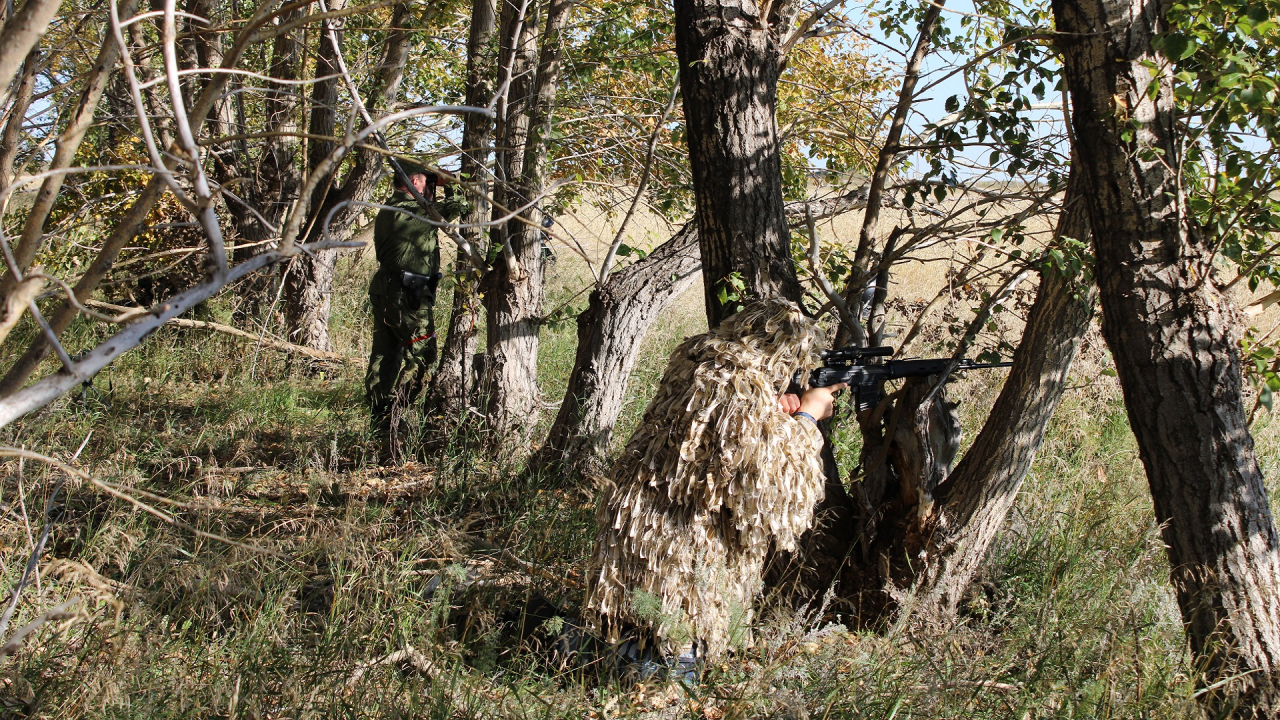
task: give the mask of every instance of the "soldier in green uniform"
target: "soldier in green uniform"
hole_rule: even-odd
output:
[[[371,281],[369,291],[374,326],[371,354],[365,382],[373,429],[383,442],[384,460],[392,460],[399,444],[394,436],[404,410],[412,404],[420,393],[437,354],[433,310],[440,273],[440,253],[436,227],[407,213],[423,217],[424,210],[396,176],[394,194],[384,204],[398,210],[381,209],[375,220],[374,243],[379,267]],[[444,200],[435,199],[439,176],[420,166],[400,163],[414,186],[446,220],[454,220],[466,210],[465,200],[447,186]]]

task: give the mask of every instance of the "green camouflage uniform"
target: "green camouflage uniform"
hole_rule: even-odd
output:
[[[433,309],[436,294],[434,288],[425,288],[418,293],[407,290],[401,280],[401,270],[431,277],[440,270],[440,255],[436,227],[400,212],[382,209],[376,217],[374,233],[375,253],[380,266],[370,282],[369,292],[374,325],[371,354],[365,384],[374,430],[385,437],[390,434],[394,406],[402,409],[408,407],[420,393],[437,353]],[[444,200],[433,203],[445,220],[453,220],[465,211],[465,203],[460,197],[447,195]],[[422,216],[424,211],[409,193],[398,189],[385,204]]]

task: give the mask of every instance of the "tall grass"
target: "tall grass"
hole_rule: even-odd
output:
[[[171,510],[192,527],[259,546],[273,555],[203,538],[71,481],[55,504],[53,541],[39,580],[20,604],[19,625],[65,597],[84,596],[84,618],[39,631],[17,656],[0,662],[0,717],[207,718],[767,717],[788,718],[1196,718],[1185,643],[1167,580],[1167,567],[1132,436],[1101,350],[1086,352],[1007,526],[987,558],[959,626],[945,630],[905,625],[881,636],[824,624],[819,613],[773,612],[761,619],[750,644],[713,663],[700,687],[659,684],[636,686],[552,667],[511,621],[531,598],[542,597],[571,610],[581,598],[583,560],[594,534],[594,489],[549,482],[459,443],[427,461],[380,469],[367,433],[360,362],[320,371],[218,334],[166,329],[99,376],[92,391],[63,401],[5,430],[2,441],[68,457],[88,438],[78,462],[99,477],[187,503]],[[39,528],[39,510],[61,477],[40,464],[8,462],[3,469],[0,582],[12,587]],[[652,335],[634,374],[620,433],[625,439],[676,341],[700,329],[698,289]],[[340,347],[359,359],[367,349],[363,280],[368,260],[353,258],[340,270],[341,292],[335,295],[334,333]],[[543,333],[542,384],[548,403],[557,402],[574,355],[572,324]],[[957,386],[967,437],[979,428],[1001,379],[988,373]],[[1274,478],[1278,435],[1267,417],[1255,427],[1268,476]],[[88,346],[101,331],[79,324],[72,332],[72,349]],[[566,279],[552,303],[577,291]]]

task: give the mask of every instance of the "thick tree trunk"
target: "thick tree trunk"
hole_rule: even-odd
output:
[[[531,465],[543,471],[585,473],[599,470],[607,452],[613,429],[624,403],[628,379],[650,326],[674,300],[696,281],[701,264],[698,248],[696,223],[691,221],[670,239],[641,260],[612,275],[606,285],[591,292],[589,305],[577,318],[578,344],[574,368],[557,416],[546,441]]]
[[[674,0],[676,43],[696,205],[696,214],[703,267],[706,311],[711,328],[736,311],[740,298],[781,296],[796,301],[802,296],[791,255],[789,228],[784,215],[780,156],[775,115],[780,56],[777,34],[779,10],[788,3],[764,3],[764,12],[772,12],[771,17],[760,17],[762,7],[753,0],[730,2],[723,0]],[[736,290],[734,275],[743,287]]]
[[[902,581],[915,580],[915,612],[928,619],[947,621],[953,617],[987,550],[1004,523],[1044,437],[1044,433],[1064,389],[1080,343],[1091,322],[1096,291],[1091,287],[1084,288],[1054,272],[1044,274],[1010,373],[980,433],[957,467],[932,493],[938,511],[922,519],[917,543],[910,546],[912,562],[899,568]],[[1059,235],[1081,240],[1089,236],[1083,197],[1068,191],[1067,206],[1058,229]]]
[[[541,256],[540,210],[535,206],[521,212],[521,217],[504,224],[501,255],[484,279],[487,320],[486,407],[489,426],[497,443],[512,446],[521,441],[536,419],[538,407],[537,360],[544,291],[544,269]],[[526,96],[513,79],[504,148],[504,177],[517,179],[503,196],[507,209],[514,209],[537,199],[544,192],[543,176],[547,152],[546,143],[557,92],[560,67],[560,35],[572,6],[571,0],[553,0],[548,8],[534,85]],[[532,46],[519,45],[514,71],[519,73],[532,54]],[[527,97],[522,103],[527,109],[527,120],[519,120],[516,98]],[[522,155],[518,168],[512,163],[517,152]]]
[[[1008,378],[981,432],[954,471],[950,469],[958,446],[959,430],[951,405],[939,397],[925,410],[919,404],[936,378],[906,383],[892,408],[860,417],[865,442],[861,463],[864,475],[854,482],[851,497],[839,484],[830,484],[814,529],[805,539],[800,558],[785,572],[776,568],[771,580],[785,591],[796,590],[804,601],[820,597],[834,582],[844,610],[864,626],[881,626],[896,615],[904,598],[913,598],[911,609],[932,620],[949,621],[996,533],[1000,529],[1042,441],[1045,430],[1063,390],[1080,341],[1092,318],[1092,295],[1056,274],[1043,277]],[[1057,234],[1078,239],[1088,236],[1088,228],[1078,178],[1072,178]]]
[[[318,253],[298,255],[283,268],[286,336],[289,342],[326,352],[333,350],[327,329],[337,250],[327,250]],[[317,168],[332,150],[334,144],[317,138],[334,136],[336,125],[339,80],[334,76],[338,73],[337,50],[328,36],[325,25],[316,28],[319,38],[314,77],[327,79],[316,80],[312,89],[309,128],[312,138],[309,142],[307,167]],[[313,214],[326,206],[330,193],[337,191],[331,177],[317,185],[309,204]],[[340,10],[346,3],[341,0],[329,3],[331,10]]]
[[[455,272],[455,285],[448,329],[441,351],[440,363],[429,388],[428,401],[440,412],[442,426],[455,426],[475,393],[471,372],[477,341],[481,307],[478,291],[479,273],[460,257]],[[488,192],[487,166],[490,154],[492,121],[479,113],[469,113],[464,122],[460,171],[463,180],[474,189],[469,195],[474,209],[462,218],[460,233],[473,246],[482,247],[480,228],[465,225],[477,225],[487,219],[490,208],[482,199]],[[494,62],[489,49],[495,29],[496,7],[494,0],[474,0],[468,43],[466,105],[487,106],[493,91]]]
[[[1113,356],[1171,564],[1171,575],[1203,692],[1200,699],[1213,716],[1280,717],[1280,546],[1241,399],[1241,361],[1233,331],[1233,307],[1213,283],[1213,250],[1189,219],[1177,172],[1180,165],[1170,62],[1150,49],[1153,37],[1166,30],[1161,3],[1150,0],[1056,0],[1053,4],[1080,165],[1087,179],[1105,337]]]

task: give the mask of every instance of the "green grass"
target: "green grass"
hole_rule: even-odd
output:
[[[1102,356],[1084,358],[1078,376],[1097,380],[1066,395],[1004,531],[988,556],[961,625],[948,631],[906,626],[885,635],[855,633],[800,615],[772,613],[761,620],[752,643],[710,667],[705,685],[626,688],[558,671],[505,635],[500,619],[536,592],[569,607],[581,601],[582,563],[594,535],[594,488],[563,487],[457,444],[429,461],[386,470],[372,464],[375,446],[366,435],[360,362],[318,374],[267,350],[204,332],[167,329],[101,374],[85,400],[69,397],[5,430],[0,440],[67,458],[89,437],[78,463],[100,477],[190,504],[172,511],[194,528],[257,544],[279,556],[233,547],[165,523],[83,484],[67,482],[40,586],[24,596],[17,624],[70,595],[85,597],[86,617],[65,627],[46,627],[16,656],[0,663],[0,717],[189,718],[787,717],[832,718],[1196,718],[1187,655],[1141,465],[1112,380],[1096,374]],[[21,507],[33,518],[61,476],[38,464],[7,462],[0,486],[8,518],[0,527],[1,582],[11,587],[30,548]],[[676,341],[699,328],[697,317],[678,313],[661,321],[635,372],[620,434],[625,440]],[[338,346],[360,358],[365,348],[362,265],[347,260],[342,293],[335,293],[334,333]],[[543,334],[541,377],[546,401],[557,402],[573,359],[572,323]],[[998,388],[999,377],[972,377],[956,389],[967,437],[972,438]],[[1255,429],[1268,478],[1274,477],[1278,436],[1268,416]],[[358,668],[411,646],[434,666],[426,673],[396,663]],[[88,347],[102,332],[80,324],[72,332],[72,351]],[[475,552],[469,537],[484,537],[511,555]],[[7,360],[21,343],[12,340],[2,351]],[[842,458],[857,452],[848,440]]]

